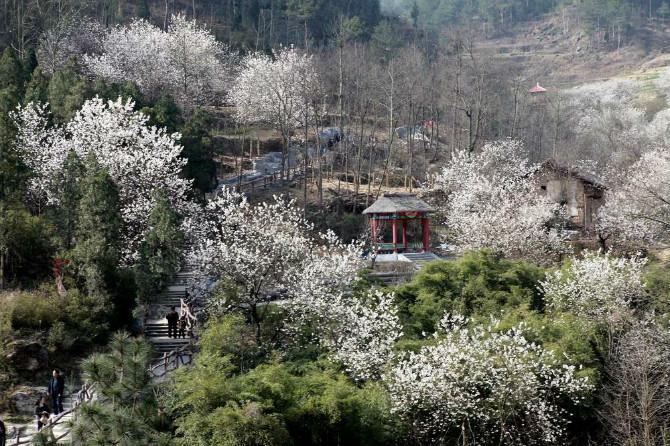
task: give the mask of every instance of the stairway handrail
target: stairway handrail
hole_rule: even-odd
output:
[[[193,352],[191,345],[187,345],[168,353],[166,352],[162,358],[149,365],[148,372],[155,378],[160,378],[166,375],[167,373],[175,370],[182,366],[189,364],[192,360]],[[83,383],[81,389],[77,392],[77,396],[84,395],[81,400],[78,399],[72,408],[62,412],[46,424],[42,429],[52,429],[52,434],[55,426],[68,423],[62,419],[67,415],[76,413],[76,410],[84,403],[92,401],[94,397],[95,382],[94,384]],[[15,441],[7,446],[18,446],[32,444],[32,443],[37,432],[22,437],[18,429]],[[55,441],[57,442],[71,434],[71,429],[66,429],[62,434],[57,437],[54,435]],[[174,367],[170,368],[167,365],[174,356]],[[161,374],[154,371],[165,366]],[[188,363],[184,361],[183,356],[189,357]],[[70,397],[73,397],[71,392]]]

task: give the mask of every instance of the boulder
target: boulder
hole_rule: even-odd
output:
[[[9,401],[14,412],[19,414],[30,415],[34,413],[35,405],[36,401],[47,392],[47,388],[44,386],[40,387],[20,386],[13,389],[9,394]]]
[[[17,372],[23,374],[26,372],[33,374],[41,370],[45,370],[48,366],[48,353],[45,347],[39,342],[28,340],[16,340],[7,344],[6,349],[6,359],[8,364]]]

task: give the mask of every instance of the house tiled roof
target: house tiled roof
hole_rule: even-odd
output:
[[[392,193],[394,194],[386,194],[382,196],[369,207],[363,211],[363,214],[373,214],[377,213],[382,214],[404,212],[428,212],[433,210],[429,205],[412,194]]]
[[[556,160],[550,159],[542,163],[542,168],[555,171],[567,177],[572,177],[580,180],[594,187],[601,189],[607,189],[606,185],[599,177],[592,173],[576,167],[570,167],[559,164]]]

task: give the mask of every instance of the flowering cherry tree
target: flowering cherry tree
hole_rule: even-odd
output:
[[[424,444],[443,444],[444,439],[453,436],[462,438],[463,444],[530,445],[545,444],[550,445],[561,444],[569,414],[556,401],[560,397],[578,404],[591,388],[586,379],[577,377],[575,366],[561,364],[553,353],[527,340],[522,325],[506,331],[497,331],[495,320],[489,325],[469,328],[467,319],[457,315],[448,315],[441,321],[434,345],[423,346],[418,352],[408,352],[385,377],[391,398],[391,411],[410,424],[415,436]]]
[[[443,218],[448,230],[447,242],[454,243],[460,251],[490,248],[508,255],[531,258],[537,261],[546,261],[547,257],[563,250],[561,229],[550,225],[561,216],[561,207],[541,195],[533,177],[539,166],[530,163],[524,155],[521,143],[514,141],[499,141],[486,144],[478,155],[463,151],[456,153],[452,161],[435,176],[432,186],[425,191]]]
[[[282,174],[284,171],[286,154],[288,149],[291,132],[296,128],[303,125],[311,111],[312,100],[319,83],[319,77],[313,57],[300,52],[293,48],[284,48],[274,53],[274,59],[260,53],[252,53],[243,61],[241,70],[235,80],[231,92],[231,98],[236,107],[236,117],[238,121],[247,123],[262,122],[271,124],[281,133],[284,144],[282,163]]]
[[[328,316],[331,322],[323,326],[329,331],[329,335],[323,337],[324,344],[331,349],[333,359],[343,364],[347,372],[356,380],[364,380],[379,379],[384,369],[391,359],[395,344],[402,334],[402,329],[394,302],[394,296],[377,290],[373,290],[360,297],[348,297],[340,296],[330,301],[330,310]]]
[[[293,202],[277,197],[272,202],[252,205],[239,193],[225,189],[218,197],[207,204],[204,217],[196,216],[187,222],[187,226],[197,226],[200,239],[190,254],[191,262],[199,268],[197,281],[202,282],[203,278],[218,278],[220,285],[217,293],[210,297],[210,305],[224,311],[236,309],[246,312],[257,327],[257,334],[260,338],[260,324],[273,294],[290,300],[300,295],[305,303],[314,301],[313,296],[299,293],[312,292],[321,296],[326,295],[326,291],[341,287],[355,276],[357,250],[356,245],[347,246],[331,233],[317,233],[312,225],[303,218],[302,211],[296,208]]]
[[[666,148],[659,148],[643,153],[640,159],[628,169],[620,184],[607,192],[605,198],[605,203],[599,211],[597,227],[602,236],[626,243],[641,244],[651,244],[670,241],[670,150]]]
[[[39,205],[56,205],[58,198],[58,174],[70,150],[74,150],[83,160],[91,151],[119,188],[121,211],[125,226],[124,232],[125,260],[132,261],[136,256],[139,245],[148,228],[147,220],[153,206],[152,191],[159,188],[164,190],[177,210],[184,211],[188,206],[186,194],[190,187],[190,181],[179,177],[185,161],[179,157],[182,149],[178,142],[180,134],[169,134],[162,129],[147,126],[148,117],[134,110],[134,102],[120,99],[106,102],[97,97],[86,102],[72,120],[62,127],[50,127],[48,109],[45,105],[32,104],[20,109],[13,115],[18,129],[16,147],[25,162],[35,172],[29,186],[32,199]]]
[[[573,258],[568,269],[551,272],[541,284],[547,303],[551,308],[570,311],[586,317],[595,322],[612,322],[626,316],[633,305],[645,297],[646,293],[641,276],[647,260],[638,256],[630,258],[616,258],[607,253],[603,254],[589,251],[583,258]]]
[[[180,105],[187,108],[210,103],[222,97],[233,57],[228,49],[215,39],[214,35],[203,27],[181,15],[174,15],[166,32],[144,20],[138,19],[125,26],[111,29],[104,38],[102,55],[85,55],[84,61],[89,70],[94,76],[116,82],[132,81],[137,83],[143,93],[154,98],[166,92],[174,96]]]

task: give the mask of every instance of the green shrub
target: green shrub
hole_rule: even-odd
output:
[[[492,314],[499,314],[506,309],[524,307],[542,310],[543,304],[541,295],[537,287],[538,281],[544,277],[544,270],[527,262],[507,260],[488,251],[469,252],[456,261],[438,261],[428,264],[415,276],[411,282],[398,288],[397,293],[401,316],[408,336],[420,336],[434,332],[437,323],[443,316],[445,312],[459,313],[468,316],[488,318]]]
[[[360,389],[329,362],[288,363],[276,362],[261,365],[245,374],[232,376],[224,364],[207,355],[198,357],[195,366],[178,376],[174,388],[174,409],[177,415],[176,424],[181,435],[181,444],[282,445],[290,444],[303,445],[383,445],[392,443],[394,427],[390,417],[387,394],[379,384],[371,383]]]
[[[43,285],[40,289],[30,292],[20,292],[10,305],[9,317],[12,329],[22,332],[31,333],[36,331],[47,333],[47,345],[53,350],[87,346],[102,342],[106,339],[109,329],[109,316],[111,312],[111,305],[105,299],[83,295],[76,289],[69,290],[66,296],[60,296],[51,285]]]

